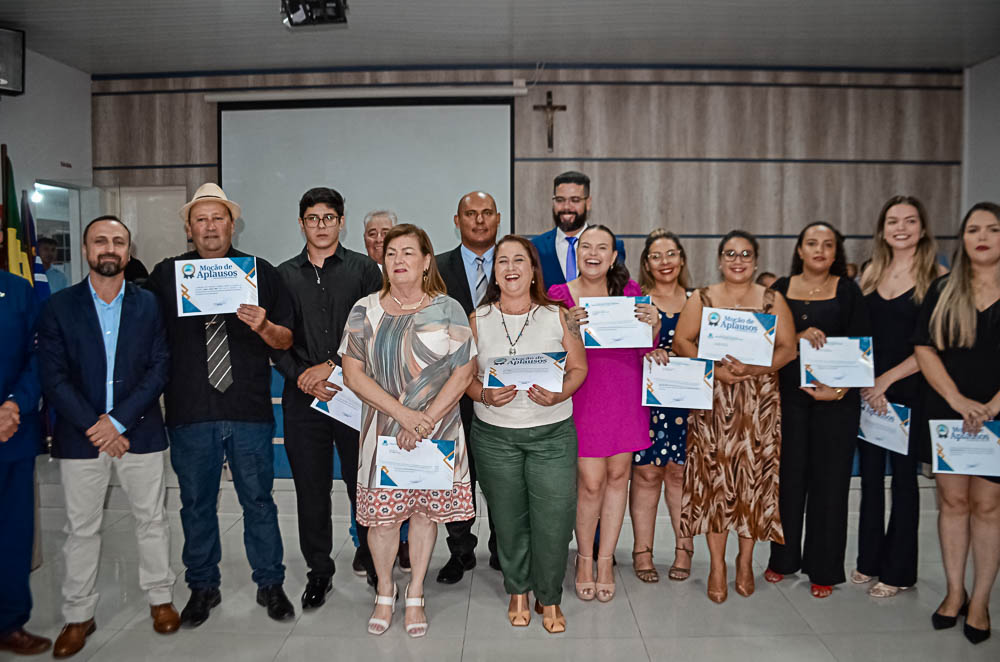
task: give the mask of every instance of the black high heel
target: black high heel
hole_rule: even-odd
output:
[[[986,629],[980,629],[970,626],[967,620],[966,621],[963,628],[966,639],[973,644],[978,644],[990,638],[991,634],[991,627],[988,622]],[[987,609],[987,616],[989,619],[989,612]]]
[[[968,597],[966,593],[965,601],[956,616],[945,616],[936,611],[932,615],[932,625],[935,630],[940,630],[949,629],[956,626],[957,622],[959,616],[966,616],[968,611]]]

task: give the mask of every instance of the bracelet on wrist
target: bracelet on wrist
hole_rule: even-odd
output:
[[[492,405],[486,401],[486,388],[484,387],[481,391],[480,401],[485,407],[490,408]]]

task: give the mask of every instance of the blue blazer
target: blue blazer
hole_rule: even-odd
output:
[[[43,392],[56,413],[55,436],[52,449],[52,457],[79,459],[98,457],[98,451],[86,436],[86,430],[96,423],[106,406],[106,359],[100,326],[88,282],[86,278],[78,284],[54,294],[50,299],[40,318],[38,356]],[[168,446],[158,399],[168,381],[169,354],[160,305],[153,293],[126,281],[123,299],[114,370],[114,406],[110,414],[125,427],[131,453],[149,453],[163,450]]]
[[[556,284],[564,284],[566,280],[555,249],[556,229],[554,228],[547,232],[536,236],[531,239],[538,251],[543,274],[545,290]],[[622,239],[616,239],[616,248],[618,255],[617,261],[625,264],[626,257],[624,245]]]
[[[8,441],[0,444],[0,462],[12,462],[34,457],[40,451],[40,424],[38,405],[41,394],[36,360],[35,331],[39,307],[34,290],[27,280],[4,271],[0,271],[0,402],[11,400],[18,404],[20,419],[18,429]]]

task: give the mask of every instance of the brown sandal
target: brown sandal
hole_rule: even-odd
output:
[[[691,568],[682,568],[674,564],[669,568],[668,575],[669,579],[676,581],[683,581],[689,578],[691,573]],[[693,562],[693,556],[694,552],[693,548],[689,549],[677,546],[674,551],[681,551],[685,552],[689,555],[689,559]]]
[[[635,564],[636,558],[640,555],[648,553],[652,562],[652,548],[646,548],[646,549],[632,552],[633,564],[633,569],[638,579],[645,583],[657,583],[659,580],[659,576],[655,567],[647,569],[641,569],[636,567]]]
[[[543,605],[536,599],[535,605],[534,609],[536,613],[543,615],[543,626],[545,630],[552,634],[556,634],[565,632],[566,626],[566,620],[561,610],[559,605]]]

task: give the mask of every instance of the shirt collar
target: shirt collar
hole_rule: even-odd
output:
[[[564,232],[557,225],[556,232],[556,239],[557,243],[567,241],[568,235]],[[583,231],[589,227],[589,223],[585,223],[580,230],[575,236],[578,239],[582,235]]]
[[[461,254],[464,262],[470,268],[474,266],[477,257],[480,257],[463,244],[460,247]],[[491,246],[482,256],[484,259],[484,264],[491,264],[493,260],[495,250],[495,246]]]
[[[311,264],[308,253],[308,247],[305,245],[299,255],[295,257],[296,262],[299,267],[304,267]],[[341,261],[345,258],[345,249],[342,242],[338,242],[337,248],[331,257]]]
[[[123,279],[121,287],[116,295],[110,303],[106,303],[100,297],[93,286],[90,276],[88,275],[86,280],[91,293],[94,300],[104,305],[112,306],[118,304],[123,297],[126,281]]]

